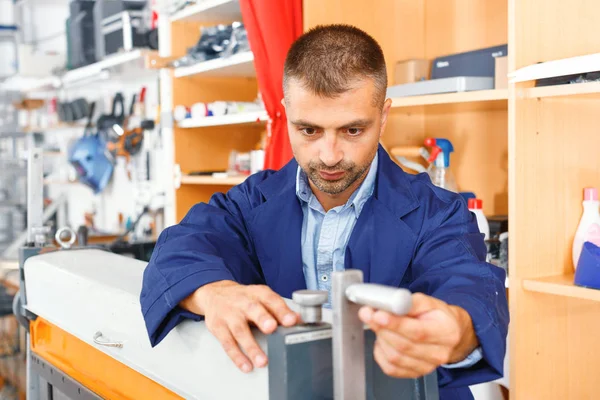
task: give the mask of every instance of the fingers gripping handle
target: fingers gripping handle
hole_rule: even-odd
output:
[[[354,303],[372,307],[376,309],[387,311],[397,315],[404,315],[408,313],[412,306],[412,299],[410,290],[376,284],[364,283],[360,283],[351,285],[345,289],[345,294],[348,300]]]

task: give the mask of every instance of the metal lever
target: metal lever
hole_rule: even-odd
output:
[[[411,295],[410,291],[381,285],[363,283],[363,275],[361,270],[348,270],[344,271],[333,271],[332,276],[332,298],[333,320],[332,332],[333,356],[334,400],[366,400],[365,346],[364,325],[357,315],[361,304],[384,310],[400,315],[406,314],[412,306]]]
[[[387,311],[399,315],[404,315],[408,313],[412,305],[412,296],[410,291],[405,289],[392,287],[378,284],[355,284],[347,287],[345,294],[348,300],[354,303],[373,307],[377,309]]]
[[[110,347],[122,348],[124,343],[120,342],[114,342],[99,340],[103,336],[102,332],[98,331],[99,332],[96,332],[93,338],[94,343],[98,344],[99,345]]]

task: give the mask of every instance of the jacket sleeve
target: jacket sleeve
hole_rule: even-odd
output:
[[[485,262],[487,252],[483,236],[478,229],[475,217],[469,210],[462,199],[455,198],[434,213],[430,213],[424,226],[412,265],[413,281],[410,287],[411,291],[424,293],[440,299],[450,304],[462,307],[470,314],[476,335],[483,353],[483,359],[471,367],[455,369],[438,368],[439,386],[444,387],[461,387],[497,379],[503,375],[503,367],[509,318],[505,287],[505,273],[503,269]]]
[[[254,248],[246,227],[243,215],[250,207],[248,195],[250,182],[233,188],[226,194],[216,193],[208,203],[199,203],[192,208],[180,223],[164,230],[159,237],[150,261],[144,272],[140,302],[146,326],[152,346],[157,344],[181,321],[187,319],[202,320],[200,316],[182,309],[178,305],[181,301],[203,285],[222,280],[231,280],[246,284],[265,283],[255,255]]]

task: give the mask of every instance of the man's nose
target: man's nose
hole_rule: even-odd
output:
[[[320,158],[323,163],[329,167],[332,167],[338,164],[343,158],[343,152],[340,147],[336,134],[327,133],[324,137],[321,145],[320,154]]]

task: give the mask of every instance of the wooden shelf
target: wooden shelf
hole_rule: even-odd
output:
[[[571,96],[600,97],[600,82],[587,82],[589,83],[571,84],[557,85],[524,89],[519,90],[519,95],[526,98],[541,98],[546,97]]]
[[[181,128],[194,128],[218,126],[261,123],[268,121],[268,115],[263,110],[262,112],[258,112],[239,114],[211,117],[207,117],[199,119],[187,119],[180,122],[177,124]]]
[[[188,6],[170,17],[171,22],[181,21],[194,22],[234,21],[241,21],[242,19],[239,2],[236,0],[200,0],[197,5]]]
[[[214,178],[210,176],[196,176],[184,175],[181,179],[181,184],[194,185],[223,185],[234,186],[243,183],[247,177],[244,176],[240,177]]]
[[[494,90],[487,90],[464,92],[451,93],[417,96],[401,97],[392,99],[392,108],[396,108],[447,104],[468,103],[499,102],[507,103],[506,101],[508,98],[508,89],[498,89]]]
[[[180,67],[175,69],[174,74],[175,78],[187,77],[197,75],[202,75],[208,77],[254,77],[256,74],[253,63],[254,57],[252,52],[242,52],[226,58],[220,58],[199,63],[190,66]]]
[[[573,273],[568,275],[563,275],[532,279],[523,280],[523,289],[534,292],[550,294],[567,297],[583,299],[587,300],[600,301],[600,290],[592,289],[576,286],[574,283],[574,277]]]
[[[521,68],[507,75],[512,82],[521,82],[534,80],[596,71],[600,70],[600,52],[592,54],[550,61],[531,65]]]

